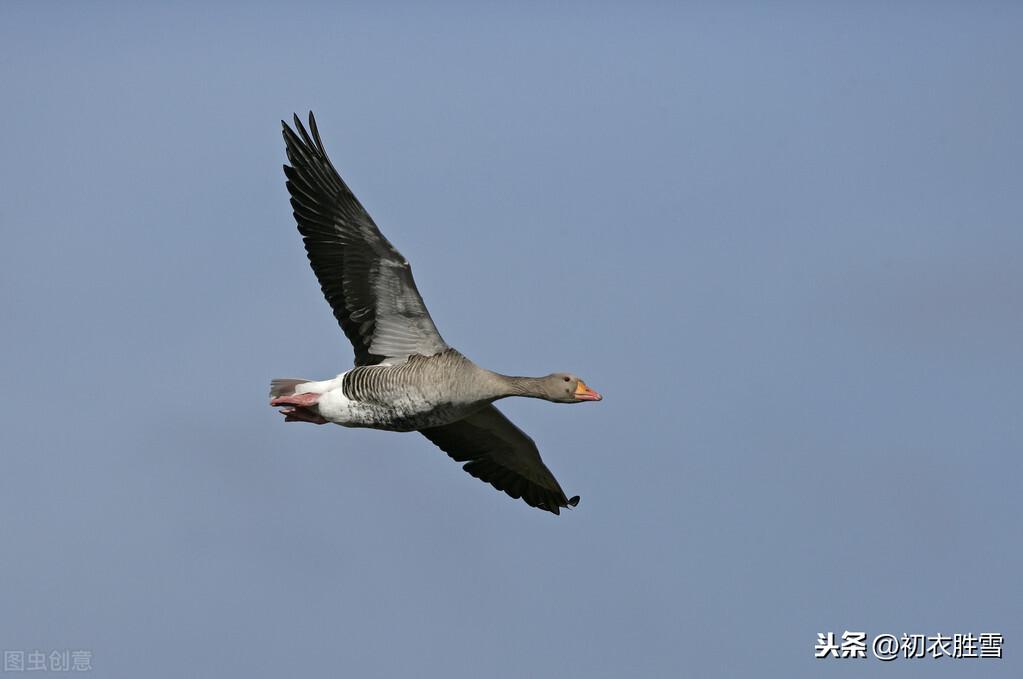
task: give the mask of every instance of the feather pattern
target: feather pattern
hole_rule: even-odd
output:
[[[380,365],[356,367],[340,376],[339,381],[326,391],[318,407],[318,413],[328,420],[345,426],[368,427],[393,431],[410,431],[449,423],[465,417],[486,405],[495,398],[499,387],[494,374],[479,367],[453,349],[428,357],[415,354],[403,363],[396,365]]]
[[[473,476],[503,491],[514,499],[522,499],[531,506],[559,514],[562,507],[575,507],[580,497],[567,498],[554,476],[543,462],[535,442],[491,404],[466,418],[443,426],[422,429],[421,433],[456,461],[465,462],[463,469]]]
[[[310,135],[296,115],[294,121],[297,133],[282,121],[288,159],[291,164],[284,167],[295,218],[313,270],[340,326],[353,345],[356,365],[372,365],[390,360],[401,360],[412,354],[433,355],[447,348],[426,308],[414,281],[409,263],[380,232],[377,226],[334,168],[325,151],[313,117],[310,113]]]

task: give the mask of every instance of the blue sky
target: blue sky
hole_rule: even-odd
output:
[[[0,351],[9,400],[0,413],[0,646],[5,650],[91,649],[95,676],[621,677],[626,676],[1019,676],[1023,558],[1020,499],[1023,314],[1021,7],[1011,3],[688,4],[449,4],[155,6],[11,2],[0,8],[0,76],[4,85],[0,273]],[[484,366],[514,375],[573,371],[606,396],[602,403],[569,408],[525,399],[501,406],[532,437],[578,509],[553,518],[478,483],[420,436],[286,424],[265,403],[270,377],[329,377],[349,367],[352,355],[309,271],[284,190],[279,120],[312,108],[333,161],[385,233],[413,264],[419,287],[445,339]],[[813,660],[817,632],[1004,633],[1004,660]]]

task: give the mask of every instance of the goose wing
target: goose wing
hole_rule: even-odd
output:
[[[293,212],[313,270],[340,326],[354,347],[356,365],[371,365],[416,354],[431,356],[448,348],[437,330],[416,286],[409,263],[388,241],[334,168],[326,153],[313,116],[309,113],[309,133],[296,115],[294,119],[295,131],[282,121],[289,165],[284,166]]]
[[[568,499],[553,475],[543,462],[534,441],[506,417],[492,404],[478,412],[454,423],[419,431],[457,462],[465,462],[463,469],[473,476],[492,485],[515,499],[523,499],[527,504],[560,515],[560,508],[578,505],[579,496]]]

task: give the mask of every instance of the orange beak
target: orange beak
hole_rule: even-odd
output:
[[[579,380],[574,395],[577,401],[598,401],[602,400],[602,396],[597,392],[591,389],[583,382]]]

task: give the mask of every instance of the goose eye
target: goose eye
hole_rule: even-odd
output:
[[[569,377],[565,377],[563,378],[565,382],[569,382],[570,380],[570,378]]]

